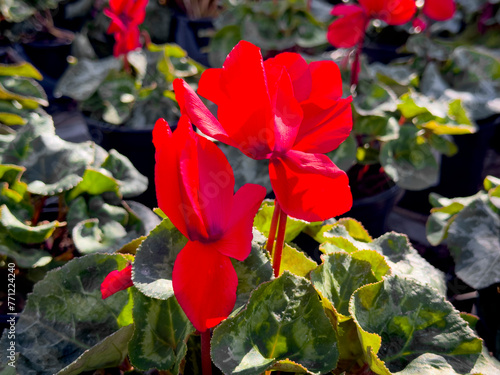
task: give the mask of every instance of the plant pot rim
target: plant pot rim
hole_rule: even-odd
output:
[[[385,200],[393,196],[403,195],[404,189],[400,187],[395,183],[393,186],[386,190],[371,196],[355,199],[353,201],[353,207],[359,207],[371,204],[378,201]]]
[[[114,125],[101,120],[94,119],[86,115],[83,115],[88,126],[89,125],[98,128],[103,131],[121,133],[130,133],[141,134],[150,133],[153,131],[154,125],[142,128],[132,128],[121,125]]]

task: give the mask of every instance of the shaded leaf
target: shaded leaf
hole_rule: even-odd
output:
[[[47,252],[38,248],[26,246],[21,244],[10,237],[5,229],[0,227],[0,254],[5,255],[14,260],[17,265],[21,268],[41,267],[51,262],[53,257]]]
[[[126,198],[139,195],[146,191],[148,186],[148,179],[137,170],[127,157],[112,149],[109,151],[109,155],[101,166],[103,168],[109,171],[118,182],[120,186],[120,193]]]

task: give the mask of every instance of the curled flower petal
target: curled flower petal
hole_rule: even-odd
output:
[[[132,277],[132,265],[130,264],[120,271],[116,270],[112,271],[106,276],[104,280],[101,284],[101,291],[102,299],[105,299],[118,292],[126,289],[133,286]]]
[[[173,287],[175,296],[186,315],[198,331],[203,332],[216,325],[230,314],[235,304],[238,279],[230,258],[217,251],[218,242],[206,244],[196,241],[189,241],[177,256],[174,266],[172,276]]]
[[[351,48],[358,44],[363,40],[369,19],[368,17],[361,7],[354,5],[339,5],[334,7],[331,15],[342,16],[342,17],[335,20],[329,25],[327,33],[327,38],[330,44],[337,48]]]
[[[422,10],[425,15],[430,18],[437,21],[444,21],[452,18],[455,12],[455,4],[454,0],[426,0]]]
[[[391,25],[401,25],[411,20],[417,10],[416,5],[414,0],[359,0],[360,4],[368,15],[372,18],[379,19]]]
[[[272,187],[283,210],[287,215],[310,222],[321,221],[340,215],[348,211],[352,205],[352,198],[347,175],[334,164],[327,156],[319,154],[310,154],[293,150],[282,156],[271,159],[269,171]]]
[[[260,185],[250,184],[246,184],[238,190],[234,196],[232,210],[228,227],[223,237],[219,242],[220,246],[216,249],[221,253],[241,261],[245,260],[248,256],[251,250],[251,244],[253,236],[252,231],[254,218],[262,202],[266,195],[266,189]]]
[[[204,72],[200,80],[198,92],[202,96],[212,101],[218,105],[218,118],[228,135],[242,152],[255,159],[264,159],[272,152],[274,145],[274,119],[262,57],[259,48],[248,42],[241,41],[232,50],[225,61],[223,67],[213,72],[212,68]],[[217,84],[213,84],[215,76],[218,80]]]

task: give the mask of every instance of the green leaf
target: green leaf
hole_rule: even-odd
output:
[[[176,228],[172,228],[169,220],[163,220],[155,229],[151,231],[146,240],[143,241],[137,251],[133,267],[133,281],[138,290],[149,297],[166,300],[174,295],[172,285],[172,272],[174,263],[178,254],[188,241]]]
[[[444,273],[434,267],[423,258],[412,246],[408,238],[405,234],[399,234],[391,231],[376,239],[373,243],[379,247],[379,252],[385,256],[390,267],[394,275],[404,276],[415,280],[422,284],[433,287],[443,295],[446,295],[446,282]]]
[[[104,105],[105,109],[102,116],[103,120],[111,124],[118,125],[123,124],[130,116],[136,97],[136,88],[134,79],[129,74],[120,72],[113,74],[98,86],[97,92]]]
[[[130,324],[121,328],[117,331],[113,333],[91,348],[86,351],[72,363],[57,373],[56,375],[77,375],[83,372],[90,371],[103,368],[116,366],[118,364],[122,363],[126,356],[128,351],[128,343],[134,332],[134,325]]]
[[[31,248],[20,243],[11,238],[3,227],[0,227],[0,254],[5,255],[14,260],[17,265],[21,268],[43,267],[52,261],[52,256],[47,252],[38,248]]]
[[[500,178],[495,177],[490,175],[487,175],[483,183],[484,187],[485,190],[488,191],[493,188],[500,186]]]
[[[436,246],[442,242],[447,236],[449,226],[453,220],[456,214],[464,208],[463,204],[456,202],[454,202],[449,205],[444,207],[434,208],[431,211],[431,213],[426,223],[426,235],[427,239],[431,245]]]
[[[357,113],[363,116],[384,116],[386,112],[394,112],[398,109],[397,102],[397,97],[391,88],[381,83],[374,81],[361,80],[357,89],[358,94],[355,98],[353,103]]]
[[[38,80],[42,80],[43,78],[40,72],[31,64],[27,62],[23,61],[24,62],[20,62],[13,64],[0,64],[0,76],[16,76],[28,78],[33,78]]]
[[[423,353],[439,354],[453,366],[459,361],[469,365],[471,370],[481,350],[482,344],[451,304],[431,288],[422,285],[412,280],[394,276],[388,276],[384,280],[374,284],[363,286],[354,293],[351,299],[349,309],[358,327],[358,334],[362,343],[366,361],[375,373],[389,375],[393,372],[402,370],[413,360]]]
[[[56,228],[66,225],[62,222],[54,221],[36,226],[27,225],[15,217],[11,212],[6,205],[0,206],[0,223],[6,230],[9,236],[21,243],[28,244],[36,244],[41,243],[48,239],[52,235]]]
[[[85,171],[93,161],[95,152],[92,142],[76,143],[67,142],[56,136],[50,135],[42,135],[30,141],[30,153],[17,163],[27,168],[25,172],[22,176],[22,180],[28,184],[28,190],[32,193],[42,195],[54,195],[70,189],[74,187],[81,181]]]
[[[225,320],[214,330],[211,345],[212,360],[224,373],[239,374],[258,374],[279,366],[282,360],[292,361],[305,368],[311,373],[325,373],[331,371],[336,365],[338,357],[337,340],[330,322],[326,316],[317,294],[310,282],[287,272],[273,281],[261,285],[252,294],[246,308],[236,315]]]
[[[458,277],[473,288],[478,289],[485,288],[500,281],[500,218],[485,202],[480,199],[476,199],[460,211],[453,222],[449,225],[447,242],[451,253],[455,261],[455,271]]]
[[[121,224],[115,221],[111,221],[100,223],[99,219],[93,218],[79,222],[73,229],[72,236],[75,245],[79,252],[83,254],[96,253],[96,252],[103,253],[111,253],[117,250],[134,239],[141,235],[134,231],[128,232]]]
[[[280,269],[280,276],[283,272],[287,271],[301,277],[306,277],[308,273],[316,268],[318,265],[303,252],[285,243],[282,253],[282,257]]]
[[[351,296],[358,288],[364,285],[380,281],[382,276],[388,273],[390,269],[385,261],[383,256],[374,251],[368,250],[349,254],[345,252],[338,252],[327,255],[323,259],[323,263],[315,270],[311,272],[311,280],[313,285],[321,294],[325,298],[331,303],[337,314],[340,321],[348,320],[350,314],[348,309]],[[362,253],[359,258],[355,255]],[[373,268],[376,268],[375,273]]]
[[[273,214],[274,210],[274,201],[265,199],[262,204],[254,219],[254,227],[267,237],[269,237],[269,233]],[[293,218],[289,217],[288,216],[287,221],[285,235],[285,241],[288,242],[292,241],[300,232],[306,228],[309,224],[308,222]]]
[[[86,352],[120,329],[118,318],[130,302],[129,293],[117,293],[103,301],[99,288],[106,275],[113,270],[124,268],[128,262],[126,258],[120,255],[110,255],[96,254],[74,259],[61,268],[48,272],[44,279],[36,284],[16,325],[16,349],[19,353],[19,359],[16,364],[18,372],[22,374],[36,373],[42,375],[52,375],[70,365]],[[1,342],[2,352],[8,343],[7,336],[4,335]],[[107,365],[118,365],[119,362],[111,363],[107,361]],[[117,361],[121,355],[114,356]]]
[[[173,374],[178,374],[182,368],[182,363],[187,351],[187,341],[189,337],[195,330],[179,305],[175,297],[171,297],[166,300],[160,300],[151,298],[134,289],[133,295],[134,301],[133,311],[135,324],[134,334],[129,344],[130,360],[134,367],[144,370],[152,368],[169,371]]]
[[[120,186],[120,192],[125,198],[132,197],[139,195],[146,191],[148,186],[148,179],[137,170],[127,157],[112,149],[109,151],[109,155],[101,166],[103,168],[109,171],[118,182]]]
[[[245,305],[254,289],[264,282],[270,281],[273,277],[273,270],[267,250],[260,244],[258,239],[261,234],[254,229],[254,238],[252,242],[252,248],[248,257],[242,262],[232,258],[230,258],[238,277],[237,298],[233,311]]]
[[[16,100],[24,107],[34,109],[38,107],[38,105],[47,106],[49,104],[44,90],[37,82],[30,78],[10,77],[0,76],[0,99],[11,100]]]
[[[417,130],[414,126],[402,126],[400,130],[400,135],[398,139],[391,140],[382,145],[380,156],[380,162],[388,176],[401,187],[408,190],[421,190],[436,185],[439,180],[439,165],[429,145],[418,135]]]
[[[75,65],[70,65],[58,82],[54,92],[55,97],[68,96],[75,100],[80,102],[89,99],[97,90],[111,71],[120,69],[122,62],[112,56],[107,58],[97,60],[81,59]]]
[[[100,195],[106,192],[114,192],[119,196],[119,186],[117,181],[112,177],[106,174],[101,171],[87,168],[84,173],[82,179],[74,188],[69,191],[67,196],[67,200],[72,200],[82,194],[86,193],[92,195]]]

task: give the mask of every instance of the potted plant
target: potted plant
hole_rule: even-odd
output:
[[[500,349],[498,345],[499,327],[495,317],[500,307],[500,300],[498,296],[498,288],[500,281],[498,273],[498,255],[500,248],[498,237],[500,219],[499,215],[500,179],[494,176],[488,176],[484,181],[484,189],[469,197],[463,197],[447,198],[434,193],[430,197],[433,208],[426,224],[427,238],[432,245],[446,244],[455,262],[455,272],[458,277],[474,290],[478,291],[476,302],[477,309],[480,319],[477,329],[485,340],[485,344],[496,357],[500,359]]]
[[[280,52],[288,51],[313,53],[315,51],[320,51],[325,49],[327,45],[324,33],[326,27],[311,12],[310,2],[305,0],[280,2],[268,0],[263,1],[249,0],[241,1],[225,1],[222,12],[215,23],[216,31],[210,43],[209,61],[213,67],[221,66],[226,56],[234,45],[241,40],[247,40],[262,48],[265,58],[271,57]]]
[[[82,58],[74,62],[63,75],[56,89],[56,95],[70,97],[77,101],[80,109],[85,115],[90,134],[93,140],[107,149],[113,148],[129,157],[135,166],[152,181],[153,177],[152,161],[154,161],[154,150],[151,142],[153,125],[158,117],[164,117],[174,124],[180,115],[172,90],[172,82],[177,77],[184,77],[195,85],[203,68],[187,56],[186,52],[176,45],[169,44],[157,45],[150,42],[146,33],[142,33],[146,41],[146,48],[139,49],[141,44],[139,27],[145,16],[145,1],[141,12],[134,14],[135,19],[122,30],[112,23],[107,30],[117,38],[114,48],[115,56],[99,59]],[[138,199],[152,208],[157,204],[151,187]],[[114,17],[119,17],[112,13],[112,8],[107,8],[107,13]]]
[[[390,375],[435,372],[445,374],[494,374],[500,370],[500,363],[490,356],[472,327],[478,319],[458,311],[445,299],[445,276],[420,257],[405,235],[390,232],[373,240],[360,223],[348,218],[307,225],[302,219],[325,219],[348,209],[350,192],[344,174],[321,154],[327,146],[320,132],[329,129],[340,143],[346,136],[335,127],[319,128],[308,134],[291,134],[280,120],[303,127],[302,116],[281,116],[280,105],[285,104],[294,114],[303,111],[287,83],[308,87],[308,78],[299,82],[293,73],[281,82],[276,94],[287,101],[273,100],[268,95],[254,96],[257,105],[243,108],[254,116],[226,117],[228,111],[241,112],[247,90],[258,91],[259,76],[270,84],[259,87],[267,94],[284,75],[264,75],[256,48],[241,43],[232,56],[237,62],[225,71],[210,71],[205,83],[226,82],[228,76],[235,80],[233,87],[205,85],[219,101],[219,121],[208,111],[187,84],[177,80],[176,89],[183,115],[174,133],[162,118],[156,123],[154,135],[158,175],[156,186],[163,220],[142,241],[135,253],[102,253],[80,257],[51,272],[36,285],[16,325],[16,344],[12,345],[6,332],[0,341],[0,345],[12,358],[2,357],[2,370],[13,366],[21,373],[28,371],[67,374],[120,366],[121,371],[147,372],[151,369],[175,373],[260,374],[267,371],[353,375],[367,373]],[[265,202],[258,213],[266,189],[254,184],[246,185],[234,193],[234,176],[226,158],[211,141],[193,132],[192,123],[253,157],[263,157],[281,178],[272,180],[277,199],[271,216]],[[321,265],[310,260],[304,253],[284,242],[303,229],[323,243]],[[268,155],[269,138],[257,137],[253,143],[246,136],[257,135],[270,122],[262,121],[255,127],[255,116],[271,120],[272,128],[265,132],[277,141]],[[310,90],[315,102],[339,88],[340,81],[333,88],[322,83]],[[337,186],[336,195],[320,194],[318,182]],[[80,303],[52,304],[58,296]],[[242,95],[219,96],[217,90],[228,90]],[[239,48],[248,48],[256,54],[252,58]],[[296,163],[300,160],[316,160],[318,164]],[[238,131],[242,124],[247,132],[242,138]],[[248,80],[256,85],[243,86],[240,82]],[[44,341],[28,339],[43,335]],[[275,63],[284,70],[291,66]]]

